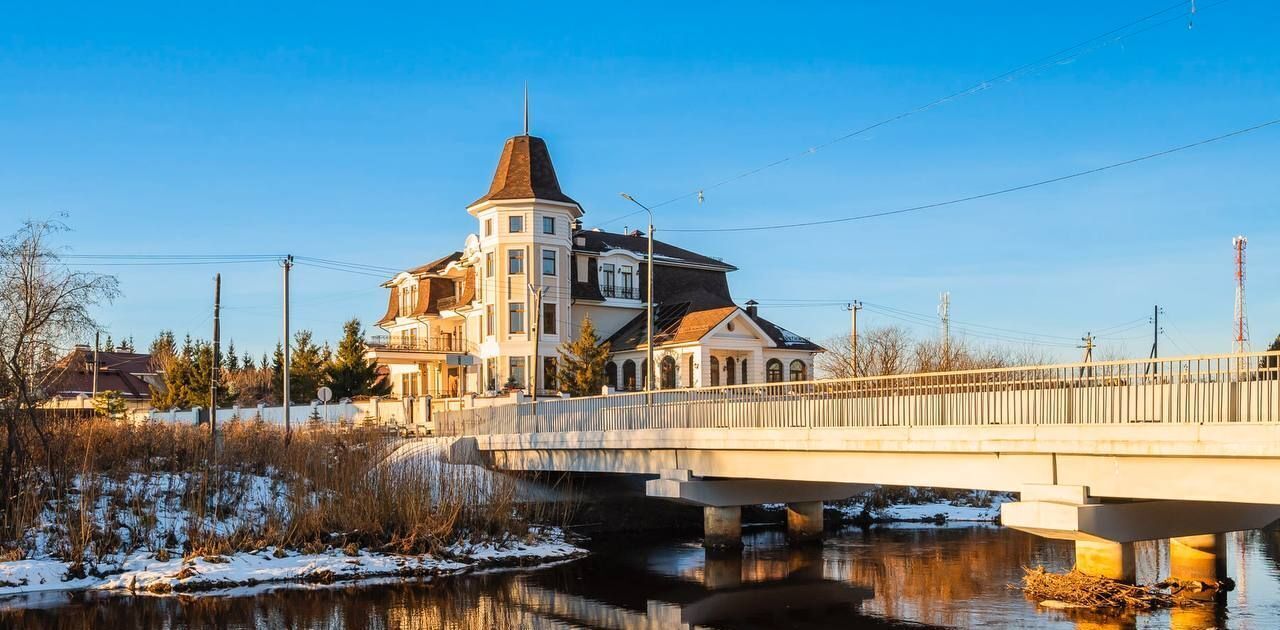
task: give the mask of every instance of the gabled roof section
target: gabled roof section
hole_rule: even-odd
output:
[[[437,272],[444,269],[448,264],[462,259],[463,253],[459,251],[455,251],[449,255],[415,268],[409,269],[407,273],[414,274]]]
[[[149,400],[151,395],[150,388],[143,375],[151,375],[156,373],[149,354],[109,351],[98,351],[98,392],[118,391],[125,400]],[[93,391],[93,351],[83,347],[77,347],[71,353],[59,360],[51,370],[43,386],[51,396],[72,397],[82,393],[88,395]]]
[[[535,199],[580,205],[562,192],[546,143],[543,139],[525,134],[509,138],[505,144],[488,193],[472,203],[469,207],[491,200]]]
[[[647,256],[648,241],[647,236],[636,234],[623,234],[592,230],[583,230],[575,233],[575,237],[585,239],[585,245],[575,245],[574,250],[604,254],[614,250],[630,251],[642,258]],[[731,271],[738,269],[727,262],[659,241],[654,240],[654,261],[656,265],[667,263],[684,263]]]

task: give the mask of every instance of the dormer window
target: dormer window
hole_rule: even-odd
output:
[[[634,297],[633,291],[632,274],[632,266],[623,266],[620,268],[619,287],[619,296],[625,298],[630,298]]]
[[[615,286],[615,265],[611,263],[605,263],[601,265],[600,277],[601,291],[604,296],[608,297],[612,297],[616,295]]]
[[[509,233],[520,233],[524,232],[523,215],[512,215],[508,217],[509,223]]]
[[[398,314],[401,316],[409,316],[415,308],[417,299],[417,285],[399,288],[399,307]]]

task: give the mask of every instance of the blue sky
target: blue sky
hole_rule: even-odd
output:
[[[39,2],[8,6],[0,34],[0,228],[10,233],[22,219],[66,212],[73,231],[63,242],[74,253],[222,254],[288,252],[401,268],[457,250],[475,226],[463,207],[485,191],[504,139],[520,131],[520,86],[530,84],[534,133],[548,139],[564,190],[584,204],[588,227],[630,211],[619,190],[657,204],[899,113],[1170,6],[1171,2],[1075,3],[661,4],[366,6],[310,3],[51,7]],[[731,282],[737,299],[760,299],[763,315],[819,340],[847,330],[847,314],[840,306],[784,307],[771,301],[850,299],[932,314],[940,291],[950,291],[954,321],[1038,333],[1039,348],[1061,358],[1074,358],[1073,337],[1147,316],[1155,303],[1165,306],[1168,353],[1229,351],[1232,319],[1231,236],[1249,235],[1249,320],[1258,347],[1280,331],[1280,211],[1280,126],[1088,178],[941,209],[819,228],[763,232],[660,234],[666,228],[719,227],[838,217],[947,199],[1075,172],[1280,117],[1280,6],[1262,0],[1200,1],[1193,29],[1181,18],[707,192],[703,204],[687,199],[658,210],[659,238],[737,263]],[[261,263],[221,266],[99,267],[119,275],[124,296],[98,314],[116,339],[130,334],[142,345],[163,327],[207,337],[213,272],[223,272],[224,336],[259,354],[279,340],[279,268]],[[375,320],[386,304],[378,279],[300,266],[295,271],[295,324],[332,339],[349,316]],[[1146,355],[1150,329],[1138,327],[1103,340],[1100,353]],[[864,326],[904,322],[865,310]],[[604,226],[616,231],[640,216]]]

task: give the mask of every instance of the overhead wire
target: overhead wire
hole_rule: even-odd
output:
[[[1182,19],[1182,13],[1131,32],[1125,31],[1181,7],[1194,4],[1193,0],[1180,0],[1152,13],[1061,49],[1051,54],[1002,72],[992,77],[982,80],[963,89],[935,99],[929,102],[851,131],[804,150],[747,170],[727,178],[649,206],[651,210],[696,196],[701,199],[706,190],[712,190],[814,153],[833,145],[934,108],[951,101],[987,90],[1002,82],[1009,83],[1020,77],[1040,69],[1066,64],[1087,54],[1174,21]],[[644,210],[636,210],[611,218],[597,225],[606,225],[639,214]],[[1210,8],[1223,4],[1229,0],[1220,1],[1200,8]]]

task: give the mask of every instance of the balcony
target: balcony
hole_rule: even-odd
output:
[[[615,285],[602,285],[600,287],[601,294],[605,297],[610,298],[638,299],[638,292],[634,287]]]
[[[393,351],[445,353],[460,353],[464,351],[462,339],[456,336],[418,337],[409,338],[396,335],[375,335],[369,337],[366,342],[369,349]]]

